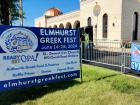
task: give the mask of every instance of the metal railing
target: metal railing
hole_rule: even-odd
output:
[[[97,40],[89,43],[85,42],[81,42],[81,53],[82,53],[81,55],[82,61],[90,62],[94,63],[99,64],[105,67],[118,67],[120,71],[124,73],[130,70],[130,64],[131,52],[130,47],[131,49],[131,43],[129,42],[124,42],[126,43],[119,41],[107,41],[101,40]]]

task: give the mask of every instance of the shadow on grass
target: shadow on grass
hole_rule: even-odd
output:
[[[55,92],[60,90],[64,90],[75,85],[77,85],[81,84],[81,82],[74,80],[70,80],[72,81],[68,81],[56,83],[49,84],[45,86],[40,86],[29,88],[23,89],[19,89],[10,91],[0,92],[0,105],[8,105],[20,103],[28,100],[34,100],[43,96],[47,94]]]
[[[102,76],[104,77],[99,77],[94,80],[98,81],[103,80],[105,79],[114,77],[119,75],[121,74],[110,74],[112,75]]]

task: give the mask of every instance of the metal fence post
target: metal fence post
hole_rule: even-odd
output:
[[[83,50],[83,45],[81,41],[80,46],[80,63],[81,75],[81,82],[83,82],[83,78],[82,65],[82,60],[83,54],[82,56]]]
[[[121,73],[125,73],[125,69],[126,61],[125,56],[126,58],[126,49],[127,45],[125,43],[123,44],[122,42],[122,53],[121,62],[122,60],[121,65]]]
[[[121,44],[122,48],[121,59],[121,73],[123,73],[123,51],[124,53],[123,49],[124,51],[124,46],[122,42]]]
[[[124,54],[123,58],[124,56],[123,60],[124,58],[123,69],[123,73],[125,73],[125,66],[126,58],[125,60],[126,54],[126,49],[127,45],[125,43],[124,48]]]

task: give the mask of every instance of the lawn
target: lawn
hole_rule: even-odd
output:
[[[99,67],[92,66],[88,65],[83,65],[83,80],[82,84],[79,79],[63,82],[50,84],[46,86],[32,87],[34,88],[26,89],[21,89],[12,91],[2,92],[0,94],[0,105],[140,105],[140,79],[125,75],[115,71]]]

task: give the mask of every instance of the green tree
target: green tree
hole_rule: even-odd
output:
[[[19,0],[0,0],[0,23],[4,25],[12,25],[12,24],[14,21],[19,19]]]

